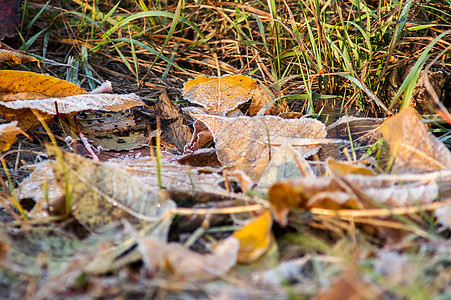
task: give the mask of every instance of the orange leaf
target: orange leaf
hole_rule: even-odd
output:
[[[185,98],[190,102],[198,104],[206,108],[209,113],[223,116],[236,108],[240,105],[250,100],[253,92],[257,85],[256,81],[249,77],[241,75],[237,75],[235,76],[211,77],[200,76],[193,80],[190,80],[184,84],[183,93]]]
[[[0,125],[0,152],[4,151],[9,150],[10,146],[16,141],[16,137],[18,133],[23,133],[23,131],[18,127],[17,126],[17,122],[11,122],[9,123]]]
[[[238,254],[238,262],[243,263],[251,263],[255,261],[265,253],[269,248],[271,244],[272,240],[271,231],[272,223],[272,219],[268,210],[263,215],[254,220],[239,230],[234,232],[233,236],[237,238],[240,242],[240,248]]]

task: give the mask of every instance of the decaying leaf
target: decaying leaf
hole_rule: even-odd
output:
[[[326,134],[325,127],[321,122],[313,119],[297,119],[291,120],[283,119],[275,116],[253,117],[255,118],[246,117],[230,118],[206,115],[194,115],[194,117],[201,121],[209,128],[213,135],[218,159],[225,168],[236,169],[240,169],[246,172],[254,181],[258,181],[266,168],[272,155],[276,152],[278,148],[271,145],[271,140],[277,138],[291,137],[302,139],[302,138],[313,139],[324,138]],[[307,145],[292,148],[299,152],[301,157],[307,157],[317,153],[319,145]]]
[[[168,96],[166,91],[163,91],[154,106],[155,115],[161,119],[175,119],[175,121],[168,125],[163,128],[162,129],[161,137],[162,141],[171,146],[176,148],[179,152],[183,152],[184,146],[188,144],[191,139],[192,135],[191,131],[184,123],[184,119],[179,111],[172,103]]]
[[[330,209],[352,209],[378,207],[382,204],[391,207],[430,203],[436,198],[439,192],[438,183],[433,181],[426,183],[420,180],[416,181],[403,180],[395,181],[383,175],[375,176],[358,175],[348,174],[350,175],[334,177],[305,178],[276,183],[272,185],[268,192],[268,198],[276,212],[277,221],[282,225],[286,224],[286,217],[289,210],[307,209],[314,207]]]
[[[198,150],[202,148],[208,144],[209,142],[213,140],[213,137],[211,132],[206,125],[202,122],[198,120],[196,120],[193,125],[194,129],[194,131],[192,135],[192,138],[189,144],[185,146],[184,151],[185,154]]]
[[[74,253],[81,248],[81,243],[77,238],[53,226],[41,226],[39,227],[32,227],[17,229],[4,229],[0,230],[1,241],[9,247],[7,252],[8,260],[20,268],[24,272],[31,275],[39,274],[39,270],[40,266],[36,263],[36,258],[39,254],[43,258],[51,274],[56,274],[65,266],[64,263],[74,260]]]
[[[133,111],[128,109],[116,112],[94,111],[85,111],[77,114],[77,120],[81,131],[93,145],[107,151],[112,150],[119,151],[136,149],[141,148],[149,143],[150,128],[148,122],[145,120],[138,122],[138,118]]]
[[[0,125],[0,152],[2,152],[10,149],[10,146],[15,142],[17,138],[15,137],[19,134],[24,132],[17,126],[17,123],[18,122],[14,121],[9,123]]]
[[[393,172],[399,173],[416,172],[424,172],[447,169],[451,169],[451,154],[444,144],[442,143],[429,132],[421,121],[421,117],[415,109],[411,107],[405,107],[401,112],[385,121],[381,128],[382,133],[385,139],[390,146],[390,150],[395,159],[393,168]]]
[[[48,149],[52,152],[55,152],[57,160],[53,165],[56,180],[62,189],[68,191],[72,213],[88,230],[93,231],[102,226],[124,218],[137,225],[156,220],[169,209],[175,207],[174,201],[167,199],[167,195],[154,188],[149,187],[122,170],[102,163],[97,163],[74,154]]]
[[[213,248],[212,253],[201,255],[183,247],[182,245],[174,243],[167,243],[154,237],[135,235],[138,242],[138,248],[142,255],[145,264],[150,276],[155,277],[165,277],[169,276],[173,279],[188,281],[200,281],[224,276],[232,267],[236,265],[239,246],[239,242],[236,238],[231,237],[221,242]]]
[[[23,52],[13,50],[1,49],[0,50],[0,62],[17,65],[20,64],[24,64],[31,61],[38,61],[36,58],[22,53]]]
[[[343,140],[343,143],[339,144],[326,144],[319,150],[318,154],[321,160],[325,160],[328,158],[332,158],[336,160],[345,160],[348,158],[343,152],[343,148],[348,147],[349,155],[355,156],[355,159],[360,159],[366,152],[367,147],[378,141],[381,137],[380,127],[383,121],[381,118],[365,118],[345,116],[342,117],[332,124],[327,126],[327,138],[332,139]],[[354,153],[350,147],[350,142],[352,142]]]
[[[240,244],[238,255],[238,262],[243,263],[252,263],[262,256],[270,247],[273,238],[271,233],[272,221],[271,215],[269,211],[265,211],[262,215],[252,221],[239,230],[233,233],[233,236],[239,240]]]
[[[271,90],[265,85],[258,85],[256,89],[254,90],[251,103],[248,111],[250,116],[254,116],[258,114],[264,107],[265,113],[263,114],[270,115],[279,115],[277,114],[288,112],[288,107],[286,102],[284,99],[274,102],[275,97]]]
[[[251,99],[253,91],[257,86],[256,81],[249,77],[241,75],[237,75],[233,76],[211,77],[200,76],[193,80],[190,80],[184,84],[183,93],[185,98],[192,103],[198,104],[204,107],[211,114],[224,116],[229,112]]]

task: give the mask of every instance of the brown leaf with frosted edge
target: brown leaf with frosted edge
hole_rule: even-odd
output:
[[[173,243],[168,243],[152,236],[140,236],[136,233],[133,233],[138,243],[138,250],[142,255],[143,261],[150,276],[155,277],[170,277],[175,280],[183,280],[193,282],[216,278],[226,275],[231,268],[236,265],[239,246],[238,239],[231,237],[218,243],[213,249],[211,254],[200,254],[192,251],[179,244]]]
[[[28,62],[34,61],[38,62],[38,60],[34,57],[24,54],[19,51],[3,49],[0,49],[0,62],[16,65],[20,64],[24,64]]]
[[[325,126],[320,122],[313,119],[299,119],[291,120],[283,119],[275,116],[253,117],[255,118],[245,117],[229,118],[216,116],[204,115],[194,115],[194,117],[203,122],[211,130],[215,142],[216,152],[219,160],[225,168],[244,170],[254,181],[258,180],[266,168],[272,155],[277,151],[278,147],[271,145],[271,139],[289,137],[314,139],[326,137]],[[307,157],[316,153],[319,148],[318,144],[292,147],[303,157]]]
[[[175,121],[168,125],[163,127],[161,134],[161,139],[168,144],[176,148],[179,152],[183,152],[184,147],[188,144],[191,139],[192,135],[191,131],[184,123],[184,119],[179,111],[172,103],[168,96],[166,91],[163,91],[154,106],[155,115],[161,119],[175,119]]]
[[[194,131],[192,135],[192,138],[189,144],[185,146],[184,151],[185,154],[194,151],[198,150],[202,148],[208,144],[209,142],[213,140],[212,134],[211,132],[205,124],[200,121],[196,120],[193,125],[194,129]]]
[[[17,138],[16,137],[19,133],[23,133],[23,131],[17,126],[17,122],[14,121],[9,123],[0,125],[0,152],[2,152],[10,149],[10,146],[15,142]]]
[[[279,115],[277,114],[288,112],[289,109],[285,100],[283,99],[278,101],[274,103],[274,99],[276,98],[272,92],[267,86],[263,85],[259,85],[253,92],[252,100],[248,111],[250,116],[256,116],[262,108],[266,109],[264,114],[267,115]]]
[[[211,114],[224,116],[229,112],[233,110],[242,104],[250,100],[253,92],[257,85],[256,81],[249,77],[241,75],[230,76],[226,75],[221,77],[212,77],[200,76],[185,83],[183,90],[184,98],[190,102],[198,104],[204,107]]]
[[[372,207],[374,202],[391,207],[430,203],[436,198],[439,192],[439,188],[437,182],[432,181],[426,184],[422,181],[396,181],[392,180],[385,175],[373,176],[349,174],[344,176],[294,179],[277,183],[271,186],[268,192],[268,198],[276,211],[277,221],[282,225],[286,225],[286,217],[289,210],[307,209],[313,207],[329,209],[351,209]]]
[[[451,154],[444,144],[442,143],[429,132],[422,122],[419,114],[413,107],[405,107],[401,112],[385,121],[381,128],[382,133],[389,146],[394,159],[393,172],[399,173],[414,172],[426,172],[447,169],[451,169]]]
[[[55,154],[57,160],[53,165],[56,180],[61,188],[65,190],[68,183],[68,187],[72,213],[78,221],[91,231],[95,231],[97,228],[115,221],[125,218],[133,224],[139,226],[145,222],[150,222],[155,220],[167,211],[175,206],[174,201],[167,199],[167,194],[148,186],[121,169],[87,159],[77,155],[49,148],[49,154]]]

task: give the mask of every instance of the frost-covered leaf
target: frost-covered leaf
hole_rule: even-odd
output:
[[[194,117],[203,122],[213,134],[218,159],[225,168],[244,170],[254,181],[258,181],[269,163],[270,158],[279,149],[270,142],[275,139],[289,138],[308,139],[307,145],[292,147],[299,153],[301,157],[307,157],[316,153],[319,148],[318,144],[308,144],[317,139],[324,138],[326,134],[325,127],[321,122],[313,119],[297,119],[291,120],[283,119],[275,116],[253,117],[255,118],[245,117],[229,118],[216,116],[204,115],[194,115]]]
[[[239,75],[234,76],[212,77],[208,78],[204,76],[200,76],[193,80],[190,80],[184,84],[183,93],[185,98],[192,103],[198,104],[204,107],[211,114],[224,116],[229,112],[233,110],[242,104],[250,100],[253,92],[257,85],[256,81],[247,76]]]
[[[237,262],[239,243],[238,239],[231,237],[221,242],[214,247],[211,254],[199,254],[188,249],[179,244],[173,243],[167,243],[157,238],[149,236],[139,236],[135,234],[135,237],[138,243],[138,250],[142,255],[145,266],[150,276],[160,278],[169,276],[174,279],[186,281],[201,281],[220,277],[225,275]]]
[[[155,221],[167,211],[175,206],[174,202],[167,198],[167,194],[144,184],[121,169],[100,163],[65,152],[55,151],[57,160],[53,165],[56,180],[62,189],[69,191],[66,196],[70,198],[71,211],[78,221],[91,231],[110,223],[125,218],[133,224],[139,225],[148,222]]]
[[[19,124],[15,121],[12,122],[0,125],[0,152],[2,152],[10,149],[11,145],[15,142],[17,138],[15,137],[19,134],[24,132],[16,125]]]
[[[4,49],[0,49],[0,62],[16,65],[20,64],[24,64],[31,61],[38,61],[36,58],[22,53],[23,52],[12,50]]]
[[[9,247],[7,252],[8,260],[19,268],[24,272],[31,275],[39,275],[42,271],[42,266],[36,260],[38,255],[44,258],[51,274],[56,274],[64,267],[66,262],[74,260],[74,255],[81,247],[80,241],[75,237],[54,226],[42,226],[38,227],[32,227],[17,229],[4,229],[0,230],[1,241]]]
[[[289,144],[285,142],[273,156],[268,166],[261,177],[258,183],[258,190],[266,193],[267,190],[272,184],[289,179],[304,177],[314,176],[313,172],[306,160]]]
[[[289,210],[308,209],[314,207],[330,209],[346,209],[369,208],[373,206],[373,201],[386,206],[393,207],[413,205],[429,203],[436,199],[439,192],[439,188],[437,182],[433,181],[426,183],[420,180],[416,181],[392,180],[386,176],[377,176],[355,175],[351,174],[345,176],[333,177],[305,178],[276,183],[268,190],[268,198],[276,211],[277,221],[283,225],[286,225],[286,217]],[[367,202],[370,198],[371,202]]]
[[[451,154],[444,144],[442,143],[430,133],[428,131],[422,122],[419,114],[413,107],[406,107],[399,113],[393,117],[387,119],[382,125],[381,130],[383,135],[390,147],[390,151],[394,157],[394,161],[393,172],[399,173],[416,172],[426,172],[447,169],[451,169]]]

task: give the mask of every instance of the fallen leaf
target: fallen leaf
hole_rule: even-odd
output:
[[[22,53],[23,52],[13,50],[1,49],[0,50],[0,62],[6,63],[14,65],[24,64],[28,62],[34,61],[39,62],[36,58]]]
[[[275,183],[289,179],[314,176],[314,174],[308,163],[292,146],[287,143],[284,143],[272,158],[268,166],[259,180],[257,190],[261,192],[266,193],[270,186]]]
[[[80,94],[87,94],[87,92],[76,85],[67,81],[53,77],[32,72],[5,70],[0,70],[0,95],[2,95],[1,101],[7,95],[11,96],[11,95],[19,93],[36,93],[45,96],[58,97],[62,97]]]
[[[429,132],[421,121],[421,117],[415,109],[411,107],[405,107],[401,112],[385,121],[381,128],[382,133],[390,148],[391,153],[394,158],[393,172],[397,173],[420,172],[425,172],[448,169],[451,169],[451,154],[444,144],[442,143]]]
[[[331,139],[342,140],[344,143],[336,144],[326,144],[322,146],[318,153],[320,160],[325,160],[328,158],[332,158],[336,160],[347,160],[348,158],[343,152],[343,148],[348,148],[348,154],[355,155],[355,159],[359,159],[366,154],[367,148],[377,142],[381,137],[380,127],[384,119],[378,118],[365,118],[345,116],[342,117],[332,124],[328,125],[326,129],[327,134],[326,138]],[[355,153],[353,153],[349,143],[351,142]]]
[[[6,107],[2,105],[10,101],[21,100],[40,99],[52,97],[62,97],[81,94],[87,94],[87,92],[72,83],[49,76],[30,72],[21,71],[1,70],[0,73],[0,114],[6,119],[10,121],[17,120],[20,126],[24,131],[41,125],[33,113],[30,109],[20,109],[16,107],[12,109]],[[54,117],[48,116],[43,118],[49,122]],[[52,101],[53,108],[55,111],[55,105]],[[40,103],[36,103],[38,107]]]
[[[137,149],[149,144],[150,126],[147,120],[142,120],[135,115],[134,111],[126,109],[118,112],[92,111],[85,111],[77,114],[77,120],[81,131],[94,146],[99,147],[104,151],[114,150],[119,151]]]
[[[269,249],[273,239],[271,231],[272,225],[272,219],[269,211],[265,211],[262,215],[256,218],[239,230],[233,233],[233,236],[239,240],[240,246],[238,253],[238,262],[249,264],[254,262],[264,254]]]
[[[61,188],[67,191],[66,197],[70,198],[71,211],[75,218],[90,231],[95,231],[100,227],[123,218],[127,219],[133,224],[139,226],[146,223],[155,221],[167,211],[175,206],[174,202],[167,198],[167,194],[144,184],[119,168],[117,168],[100,163],[72,154],[58,150],[49,149],[49,153],[55,153],[57,160],[53,165],[56,180]]]
[[[59,272],[65,267],[65,263],[74,260],[74,255],[77,250],[81,249],[81,242],[75,237],[54,226],[41,226],[37,227],[31,227],[19,229],[4,229],[0,230],[0,240],[8,246],[7,256],[9,262],[13,263],[25,273],[32,275],[37,275],[41,273],[40,266],[36,261],[38,255],[44,256],[44,260],[51,275]]]
[[[221,242],[214,247],[211,254],[199,254],[183,247],[182,245],[174,243],[166,243],[166,242],[151,236],[140,236],[135,233],[134,235],[138,243],[138,248],[142,256],[145,265],[150,276],[160,278],[164,278],[169,276],[173,279],[181,281],[203,281],[207,279],[217,278],[225,275],[232,267],[236,265],[239,246],[239,242],[236,238],[231,237]]]
[[[332,159],[328,159],[327,162],[327,166],[328,170],[334,174],[344,175],[351,174],[357,174],[370,176],[374,176],[375,174],[373,170],[365,166],[356,164],[354,163],[334,160]]]
[[[192,103],[198,104],[204,107],[211,114],[224,116],[229,112],[251,99],[253,91],[257,86],[256,81],[249,77],[241,75],[237,75],[233,76],[213,77],[208,78],[204,76],[200,76],[193,80],[189,80],[184,84],[183,93],[185,99]]]
[[[0,125],[0,152],[2,152],[10,149],[10,146],[17,140],[16,136],[21,133],[24,134],[24,133],[17,125],[17,121],[12,122]]]
[[[16,27],[18,26],[21,19],[21,14],[19,13],[21,0],[0,0],[0,41],[7,37],[12,37],[18,33]]]
[[[84,95],[77,95],[59,98],[34,99],[32,100],[17,100],[5,102],[1,102],[0,105],[7,108],[16,110],[25,109],[34,109],[50,115],[63,114],[71,114],[83,111],[93,110],[114,111],[119,111],[137,106],[144,105],[144,104],[137,95],[133,94],[124,95],[110,94],[86,94]]]
[[[276,138],[281,139],[291,137],[301,139],[311,139],[311,140],[323,138],[326,134],[324,125],[319,121],[312,119],[303,119],[287,120],[275,116],[253,117],[255,118],[245,117],[231,118],[206,115],[194,115],[195,118],[203,122],[213,134],[218,159],[222,164],[224,168],[237,169],[241,169],[251,177],[254,181],[258,181],[269,163],[271,157],[279,148],[271,145],[271,141]],[[316,144],[312,145],[308,145],[292,147],[299,153],[301,157],[307,157],[316,153],[320,146]]]
[[[184,150],[184,154],[198,150],[202,148],[208,144],[209,142],[213,140],[213,137],[211,132],[206,125],[202,122],[198,120],[196,120],[193,125],[194,129],[194,131],[192,135],[192,138],[189,144],[185,146]]]
[[[265,85],[262,84],[257,86],[253,93],[251,103],[248,111],[250,116],[256,116],[264,107],[265,111],[264,114],[267,115],[279,115],[277,114],[288,112],[289,109],[285,100],[284,99],[274,102],[275,97],[271,90]]]
[[[310,177],[279,182],[272,185],[268,192],[268,199],[274,208],[276,215],[276,219],[282,226],[286,225],[287,219],[287,215],[290,210],[300,210],[312,208],[312,207],[330,209],[346,209],[369,208],[382,205],[390,207],[404,206],[429,203],[435,200],[439,192],[438,182],[433,181],[425,183],[421,180],[394,180],[384,175],[372,176],[350,174],[336,177],[332,176],[328,177],[308,178]]]
[[[162,140],[180,152],[183,152],[185,145],[187,145],[191,139],[192,135],[191,131],[185,124],[184,118],[177,108],[174,106],[168,96],[166,91],[163,91],[154,106],[155,116],[161,119],[175,119],[175,121],[168,125],[162,128],[161,137]]]

